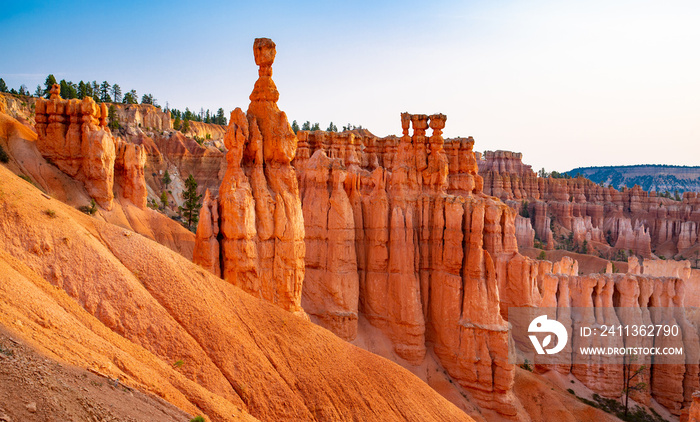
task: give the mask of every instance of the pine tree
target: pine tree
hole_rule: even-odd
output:
[[[181,130],[182,133],[186,133],[190,130],[189,119],[186,117],[183,122]]]
[[[20,86],[19,95],[25,96],[29,96],[30,94],[26,85],[23,84]]]
[[[298,124],[296,120],[294,120],[291,126],[294,133],[297,134],[297,133],[300,129]]]
[[[210,123],[212,122],[211,118],[210,111],[211,110],[207,109],[205,119],[205,123]]]
[[[113,103],[109,108],[108,113],[109,124],[108,125],[111,130],[119,129],[120,125],[119,120],[116,114],[116,108]]]
[[[53,74],[49,74],[46,79],[44,85],[45,86],[44,93],[45,98],[49,98],[50,96],[50,91],[53,85],[57,83],[56,79]]]
[[[166,170],[161,180],[165,186],[167,190],[168,186],[172,181],[168,171]]]
[[[111,90],[113,101],[117,103],[122,101],[122,94],[120,86],[117,84],[113,84]]]
[[[122,102],[126,104],[138,104],[138,98],[137,94],[135,90],[131,90],[125,94]]]
[[[74,99],[78,96],[76,84],[72,82],[68,82],[68,89],[67,96],[66,98],[70,99]]]
[[[301,130],[307,130],[307,131],[311,130],[311,125],[310,121],[307,121],[302,125]]]
[[[333,122],[330,122],[329,126],[326,131],[331,132],[337,132],[338,130],[337,126],[334,125]]]
[[[181,209],[188,229],[192,230],[193,226],[196,228],[199,218],[199,211],[202,205],[201,201],[202,195],[197,195],[197,183],[191,173],[185,182],[185,189],[183,192],[183,197],[185,201]]]
[[[35,97],[42,97],[43,93],[43,89],[42,89],[41,85],[37,85],[37,88],[34,94]],[[0,80],[1,82],[1,78]]]
[[[68,98],[68,91],[69,89],[67,81],[64,79],[62,79],[59,84],[60,86],[60,96],[65,99]]]
[[[145,94],[142,96],[141,103],[142,104],[153,104],[153,96],[150,94]]]
[[[110,93],[111,86],[107,81],[103,81],[101,85],[100,86],[100,101],[103,102],[112,102],[112,99],[109,93]]]
[[[312,127],[311,126],[311,131],[319,131],[320,129],[320,124],[318,123],[314,123]]]
[[[227,124],[227,120],[224,113],[224,109],[223,108],[219,108],[217,112],[217,116],[216,117],[217,121],[216,123],[220,125],[225,125]]]
[[[178,113],[174,118],[173,127],[175,130],[179,130],[181,127],[182,122],[180,117]]]
[[[92,84],[92,96],[94,100],[94,101],[99,102],[100,100],[100,88],[96,81],[93,81]]]
[[[160,199],[162,206],[163,209],[165,209],[165,207],[169,204],[167,192],[163,191],[161,194]]]
[[[82,100],[84,97],[89,96],[88,94],[87,85],[81,80],[78,85],[77,94],[78,98]]]
[[[5,82],[1,77],[0,80],[0,92],[6,93],[8,92],[8,88]]]

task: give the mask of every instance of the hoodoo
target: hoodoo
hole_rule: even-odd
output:
[[[248,292],[272,302],[289,311],[303,313],[301,306],[301,293],[305,267],[304,225],[296,171],[290,164],[296,153],[297,139],[284,113],[276,106],[279,94],[271,77],[276,45],[269,39],[261,38],[254,41],[255,62],[259,67],[259,78],[250,97],[251,102],[246,115],[239,107],[232,112],[224,141],[228,151],[226,157],[228,166],[221,185],[218,200],[210,197],[207,203],[210,210],[218,205],[218,212],[205,212],[197,230],[207,234],[206,240],[201,235],[197,239],[196,250],[209,252],[196,254],[195,261],[208,268],[220,258],[220,272],[223,278]],[[221,239],[219,252],[210,246],[203,247],[201,243],[218,237]]]

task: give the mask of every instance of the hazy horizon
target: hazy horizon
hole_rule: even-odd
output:
[[[505,2],[360,2],[353,5],[309,2],[204,3],[126,1],[116,5],[61,1],[49,3],[29,1],[7,4],[0,18],[3,52],[0,62],[0,75],[11,89],[25,84],[31,93],[50,73],[60,80],[119,83],[123,93],[135,88],[139,96],[152,93],[160,105],[182,110],[225,109],[227,116],[236,106],[245,109],[258,72],[251,52],[255,37],[269,37],[278,45],[273,77],[280,92],[279,106],[291,120],[318,122],[324,130],[331,120],[339,128],[349,123],[361,125],[378,136],[401,134],[400,112],[448,115],[444,137],[474,136],[476,151],[509,150],[523,153],[523,161],[536,169],[566,171],[578,167],[645,164],[700,165],[700,58],[692,52],[700,35],[700,6],[692,2],[591,2],[571,4],[549,1]]]

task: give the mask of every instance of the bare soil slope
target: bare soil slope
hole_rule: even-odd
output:
[[[146,421],[179,422],[187,421],[192,417],[176,407],[156,397],[125,386],[118,381],[69,365],[65,365],[49,359],[29,346],[8,336],[5,329],[0,329],[0,420],[28,421],[35,420],[48,421],[89,420],[112,421]]]
[[[466,421],[471,419],[409,372],[391,362],[346,343],[329,332],[251,296],[213,276],[176,253],[140,235],[85,215],[58,201],[45,198],[40,192],[0,165],[0,325],[37,346],[49,356],[85,368],[91,368],[122,381],[125,385],[150,391],[191,414],[204,413],[218,421],[258,418],[262,420],[365,420]]]

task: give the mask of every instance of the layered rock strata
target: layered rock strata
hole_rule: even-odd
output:
[[[630,251],[639,256],[650,258],[653,252],[658,255],[693,254],[692,248],[697,245],[700,234],[700,203],[697,193],[686,192],[681,201],[660,197],[654,192],[646,192],[637,186],[623,191],[618,191],[611,187],[603,187],[583,178],[559,179],[538,177],[529,166],[522,163],[522,154],[505,151],[486,151],[479,163],[484,180],[484,192],[497,197],[519,209],[526,201],[529,205],[530,218],[539,240],[551,246],[551,229],[542,219],[552,218],[563,228],[573,233],[578,244],[584,241],[606,244],[619,250]]]
[[[683,356],[666,356],[636,355],[630,366],[632,372],[645,365],[634,383],[642,382],[649,386],[644,390],[632,392],[631,398],[648,405],[652,397],[675,415],[680,415],[681,410],[690,406],[693,392],[699,388],[700,345],[697,330],[686,315],[684,305],[684,279],[677,276],[661,276],[669,273],[661,270],[657,261],[647,261],[641,265],[635,260],[630,262],[631,273],[624,274],[597,274],[580,276],[577,269],[565,264],[549,267],[545,260],[537,268],[512,259],[508,263],[508,275],[514,266],[525,273],[524,277],[508,277],[507,282],[501,284],[503,295],[500,309],[506,314],[509,306],[556,309],[556,314],[548,315],[566,325],[570,336],[566,348],[557,354],[557,364],[539,365],[536,354],[533,360],[539,371],[554,370],[564,374],[570,373],[592,390],[607,397],[619,398],[623,387],[623,360],[619,357],[607,357],[581,354],[581,347],[669,347],[682,348]],[[634,336],[625,334],[605,337],[581,335],[580,327],[621,326],[679,326],[679,335]],[[518,320],[512,320],[514,341],[519,349],[532,351],[526,328],[517,326]],[[676,275],[683,277],[690,276],[681,265]]]
[[[496,199],[483,195],[472,138],[446,142],[441,135],[446,116],[402,113],[402,137],[376,138],[361,132],[328,133],[300,131],[297,155],[294,162],[300,176],[307,246],[307,272],[303,292],[304,309],[322,325],[348,340],[357,336],[357,321],[359,313],[390,337],[395,354],[410,364],[421,364],[430,344],[444,368],[484,406],[511,417],[515,416],[517,407],[510,392],[513,381],[513,365],[508,363],[508,327],[500,313],[497,262],[517,254],[515,211]]]
[[[104,103],[97,105],[92,98],[87,97],[82,100],[65,100],[60,97],[58,84],[54,84],[49,99],[38,99],[36,103],[36,113],[37,147],[43,156],[65,173],[83,183],[89,195],[94,198],[102,208],[111,209],[114,196],[113,190],[114,180],[114,167],[116,155],[115,142],[107,126],[107,109]]]
[[[297,139],[287,120],[286,114],[276,106],[279,94],[271,77],[276,46],[270,39],[255,39],[254,48],[255,63],[259,66],[259,78],[250,97],[251,101],[247,115],[239,108],[233,110],[224,140],[228,151],[226,155],[227,167],[218,195],[218,212],[214,213],[213,199],[209,198],[208,211],[200,220],[198,230],[203,233],[197,239],[195,261],[210,269],[216,265],[217,256],[220,256],[220,273],[223,278],[249,292],[289,311],[303,314],[301,306],[301,289],[305,271],[304,264],[305,249],[303,216],[296,171],[290,164],[296,152]],[[217,237],[220,248],[217,252],[213,246]],[[218,213],[218,221],[213,220]]]

